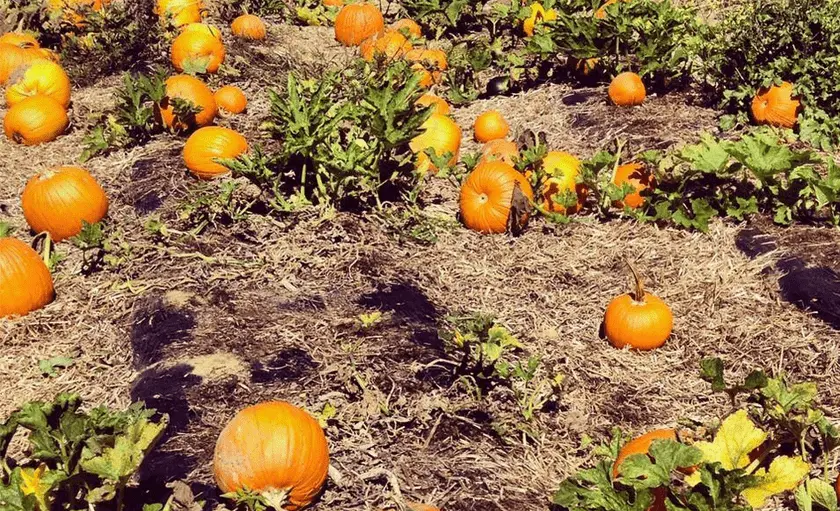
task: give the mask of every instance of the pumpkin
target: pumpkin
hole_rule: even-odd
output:
[[[448,68],[448,64],[446,54],[443,50],[437,49],[415,49],[405,53],[405,59],[414,63],[411,68],[421,75],[420,85],[423,87],[431,87],[432,85],[441,83],[442,79],[442,72]]]
[[[519,158],[519,151],[516,143],[503,139],[497,139],[486,142],[481,151],[481,157],[479,162],[490,161],[502,161],[511,165]]]
[[[553,21],[557,19],[557,13],[553,8],[546,11],[542,5],[538,3],[533,3],[530,8],[531,15],[523,21],[523,31],[527,37],[533,37],[535,27],[536,25],[545,21]]]
[[[752,101],[751,109],[753,118],[757,124],[764,124],[772,126],[787,128],[793,128],[796,124],[801,105],[799,99],[792,96],[793,83],[784,82],[780,85],[774,85],[760,89]]]
[[[0,43],[0,85],[5,85],[14,72],[20,67],[31,62],[45,57],[45,54],[40,49],[34,48],[24,48],[8,43]]]
[[[568,153],[560,151],[551,151],[543,158],[542,165],[544,170],[549,176],[543,184],[541,194],[543,199],[542,207],[551,213],[573,214],[579,211],[585,200],[587,191],[584,185],[576,180],[580,170],[580,161],[574,156]],[[558,194],[562,194],[567,191],[576,193],[578,200],[576,205],[567,207],[554,201],[552,197]]]
[[[491,140],[504,138],[510,133],[510,127],[500,112],[494,110],[490,110],[479,115],[474,124],[474,136],[476,141],[485,143]]]
[[[388,31],[383,33],[374,35],[369,38],[360,45],[360,52],[363,58],[368,61],[372,61],[376,58],[381,58],[387,60],[393,60],[404,55],[412,49],[412,45],[402,33],[395,31]]]
[[[640,192],[647,190],[652,190],[655,186],[655,180],[652,174],[649,173],[642,164],[636,163],[630,163],[617,167],[612,183],[617,186],[621,186],[626,183],[631,184],[636,191],[626,195],[622,201],[616,201],[612,204],[620,209],[626,206],[634,209],[639,207],[644,203],[645,199]]]
[[[110,4],[110,0],[49,0],[48,3],[51,10],[61,16],[64,20],[70,22],[80,29],[87,24],[83,14],[86,10],[100,11],[104,5]]]
[[[403,33],[403,35],[418,38],[422,37],[422,28],[412,19],[405,18],[397,21],[391,25],[391,30],[397,31]]]
[[[343,0],[323,0],[322,5],[326,7],[342,7],[345,5],[344,4]]]
[[[607,0],[594,14],[595,18],[600,19],[605,19],[607,14],[606,9],[608,6],[619,2],[619,1],[623,2],[627,2],[630,0]]]
[[[50,97],[37,95],[23,99],[8,110],[4,120],[4,133],[10,140],[27,145],[36,145],[54,140],[65,131],[69,124],[69,119],[63,106]]]
[[[101,221],[107,213],[109,204],[107,196],[97,181],[85,170],[79,167],[65,166],[51,169],[37,174],[29,180],[22,194],[22,207],[24,216],[31,229],[37,233],[48,232],[53,241],[58,242],[81,233],[84,221],[92,224]]]
[[[646,95],[645,87],[639,75],[631,72],[625,72],[616,76],[611,82],[608,89],[608,93],[609,97],[614,104],[620,106],[634,106],[641,105],[645,99]]]
[[[176,131],[184,130],[208,125],[213,122],[217,112],[217,107],[212,91],[200,79],[187,75],[176,75],[166,80],[165,96],[156,109],[160,121],[166,126]],[[185,116],[176,116],[174,106],[171,100],[175,98],[186,100],[201,109],[198,113]]]
[[[673,325],[673,316],[669,307],[658,297],[650,293],[645,292],[642,280],[632,265],[628,262],[635,284],[635,291],[631,294],[624,294],[613,299],[609,304],[606,310],[603,322],[604,333],[611,344],[617,348],[629,347],[640,350],[651,350],[661,347],[671,334]]]
[[[442,115],[449,115],[450,111],[450,106],[443,98],[430,94],[423,94],[415,103],[416,105],[424,107],[432,107],[434,113]]]
[[[186,66],[197,67],[209,73],[216,73],[225,58],[225,49],[221,40],[211,34],[197,31],[186,31],[178,35],[173,42],[170,55],[171,62],[178,71],[183,72]]]
[[[235,114],[243,113],[247,106],[247,99],[242,90],[235,86],[229,85],[218,89],[214,95],[215,101],[219,110],[223,110]]]
[[[55,100],[66,109],[70,103],[71,84],[67,75],[59,64],[45,59],[38,59],[20,67],[13,73],[8,82],[6,93],[7,106],[11,107],[28,97],[39,95],[48,96]]]
[[[422,174],[428,171],[437,172],[437,168],[426,153],[425,150],[433,150],[438,157],[449,153],[453,154],[448,164],[453,165],[458,161],[462,133],[459,126],[448,116],[433,113],[421,126],[424,131],[409,143],[410,148],[417,156],[415,167],[418,172]]]
[[[231,172],[228,168],[213,160],[217,158],[222,159],[236,158],[248,150],[248,145],[245,137],[231,129],[215,126],[209,126],[198,129],[188,139],[183,150],[183,155],[186,166],[196,176],[203,179],[210,179]]]
[[[508,227],[508,222],[514,196],[514,189],[517,183],[522,191],[529,201],[533,201],[534,197],[531,185],[524,176],[510,165],[501,161],[489,161],[480,164],[470,173],[462,185],[460,193],[460,213],[465,225],[470,229],[484,233],[504,233]],[[516,222],[524,226],[528,219],[529,213],[524,211],[521,218]]]
[[[214,37],[220,40],[223,39],[220,30],[216,27],[212,25],[203,23],[189,23],[181,28],[181,33],[188,32],[195,32],[212,35]]]
[[[234,36],[245,39],[254,40],[261,40],[265,39],[267,30],[263,21],[257,16],[249,14],[243,14],[235,19],[231,25],[231,30]]]
[[[661,429],[652,431],[638,437],[625,444],[620,451],[613,465],[612,474],[613,480],[619,476],[621,463],[628,457],[635,454],[648,454],[650,447],[655,440],[670,440],[677,441],[676,432],[671,429]],[[667,498],[667,489],[662,487],[652,489],[654,497],[654,504],[646,511],[666,511],[665,499]]]
[[[160,16],[162,20],[171,19],[172,24],[179,27],[193,23],[199,23],[204,13],[204,7],[201,0],[158,0],[156,6],[155,12]]]
[[[39,309],[52,301],[54,297],[54,288],[50,272],[40,255],[29,245],[15,238],[5,237],[0,232],[0,317],[6,317],[14,315],[25,315],[32,311]]]
[[[22,48],[40,48],[40,43],[36,38],[28,34],[21,32],[9,32],[0,36],[0,43],[10,44]]]
[[[246,489],[260,493],[274,509],[294,511],[307,506],[319,493],[327,477],[329,466],[329,456],[327,440],[318,422],[305,411],[286,402],[277,401],[261,403],[247,408],[239,412],[222,431],[216,443],[213,464],[214,475],[218,486],[226,493]]]
[[[381,11],[373,5],[364,3],[354,4],[344,6],[337,15],[335,22],[335,39],[344,46],[357,46],[370,37],[383,31],[384,27],[384,20]]]

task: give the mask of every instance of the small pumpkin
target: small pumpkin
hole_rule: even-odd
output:
[[[470,173],[462,185],[460,193],[460,213],[465,225],[470,229],[484,233],[503,233],[507,230],[514,197],[514,190],[517,184],[521,192],[532,202],[534,198],[533,191],[525,176],[503,161],[489,161],[480,164]],[[527,223],[529,211],[521,211],[521,217],[515,220],[522,227]]]
[[[387,31],[380,34],[373,35],[360,45],[360,52],[363,58],[368,61],[372,61],[376,58],[381,58],[385,60],[393,60],[404,55],[408,52],[412,50],[412,45],[402,33],[395,31]]]
[[[28,97],[39,95],[48,96],[55,100],[66,109],[70,105],[71,86],[69,78],[61,66],[54,62],[44,59],[38,59],[18,68],[9,79],[6,89],[6,104],[11,107]]]
[[[603,322],[604,333],[610,343],[617,348],[629,347],[640,350],[651,350],[661,347],[671,335],[673,324],[673,315],[667,304],[655,295],[645,292],[642,281],[636,270],[628,261],[628,265],[632,273],[635,284],[634,292],[616,297],[609,304],[606,310]]]
[[[209,73],[216,73],[225,58],[225,49],[221,40],[211,34],[197,31],[185,31],[178,35],[173,42],[170,55],[171,63],[179,72],[183,72],[186,66],[197,68]]]
[[[0,36],[0,43],[10,44],[24,49],[31,48],[40,48],[40,44],[38,40],[31,35],[21,32],[9,32]]]
[[[479,162],[492,161],[502,161],[511,165],[519,158],[519,151],[516,143],[505,139],[497,139],[486,142],[481,151],[481,157]]]
[[[188,139],[183,150],[183,155],[186,166],[196,176],[203,179],[210,179],[231,172],[228,168],[214,161],[214,159],[225,159],[237,157],[248,151],[248,144],[244,136],[231,129],[215,126],[209,126],[198,129]]]
[[[20,240],[5,236],[5,232],[0,232],[0,317],[5,317],[17,315],[25,315],[46,305],[54,299],[54,289],[51,275],[49,270],[41,257],[32,247]]]
[[[421,76],[420,85],[423,87],[429,87],[441,83],[443,75],[442,72],[448,68],[448,64],[446,54],[443,50],[437,49],[415,49],[405,53],[405,59],[410,62],[413,62],[412,68]]]
[[[616,186],[621,186],[626,183],[630,183],[636,191],[626,195],[622,201],[614,201],[613,206],[620,208],[626,206],[632,208],[637,208],[644,204],[645,199],[640,193],[646,190],[651,190],[655,188],[655,179],[653,175],[647,171],[643,164],[636,163],[630,163],[619,166],[616,170],[615,175],[612,181]]]
[[[479,115],[474,124],[474,136],[476,141],[484,143],[497,139],[506,138],[510,131],[510,126],[504,118],[501,113],[495,110],[489,110]]]
[[[5,85],[14,72],[20,67],[34,61],[46,57],[40,48],[24,48],[8,43],[0,43],[0,85]]]
[[[54,168],[37,174],[29,180],[22,194],[22,207],[24,216],[31,229],[37,233],[47,232],[53,241],[58,242],[81,233],[84,221],[92,224],[101,221],[107,213],[109,205],[108,199],[103,189],[91,174],[79,167],[64,166]]]
[[[752,101],[751,109],[753,118],[756,123],[785,128],[792,128],[796,125],[798,115],[801,109],[801,104],[799,99],[793,96],[793,84],[789,82],[783,82],[779,85],[774,85],[760,89]]]
[[[421,174],[431,170],[434,174],[438,170],[425,151],[433,149],[436,155],[442,156],[448,153],[453,154],[448,164],[453,165],[458,161],[462,134],[459,126],[448,116],[433,113],[421,126],[424,131],[410,142],[409,147],[418,156],[414,167]]]
[[[200,23],[202,19],[205,9],[202,0],[158,0],[156,6],[155,12],[160,16],[162,21],[170,20],[173,25],[179,27],[193,23]]]
[[[611,82],[608,89],[608,93],[609,97],[614,104],[618,106],[637,106],[642,104],[646,97],[646,90],[641,78],[638,74],[630,72],[625,72],[616,76]]]
[[[238,114],[244,112],[247,106],[247,99],[242,90],[235,86],[229,85],[218,89],[214,95],[215,101],[219,110],[223,110],[234,114]]]
[[[6,114],[4,121],[4,132],[9,139],[25,145],[36,145],[54,140],[64,132],[69,124],[69,119],[64,107],[51,97],[38,95],[23,99],[10,108]]]
[[[216,482],[224,493],[246,489],[260,493],[273,509],[295,511],[309,505],[319,493],[327,477],[329,466],[329,452],[326,437],[318,422],[305,411],[286,402],[277,401],[257,404],[240,411],[227,425],[220,434],[215,447],[213,466]]]
[[[335,23],[335,39],[344,46],[357,46],[370,37],[384,30],[384,19],[380,10],[375,5],[364,3],[346,5],[342,8],[336,18]]]
[[[391,30],[397,31],[403,33],[403,35],[418,38],[422,38],[422,28],[412,19],[405,18],[397,21],[391,25]]]
[[[160,121],[166,126],[176,131],[180,131],[211,124],[216,116],[217,108],[213,93],[204,82],[192,76],[186,75],[175,75],[166,81],[165,91],[166,95],[156,109]],[[201,110],[197,113],[183,116],[176,115],[173,102],[175,98],[186,100]]]
[[[557,19],[557,12],[553,8],[546,11],[542,5],[538,3],[533,3],[530,7],[530,15],[523,23],[523,31],[527,37],[532,37],[534,34],[535,26],[545,21],[553,21]]]
[[[543,185],[541,192],[543,201],[542,206],[546,211],[563,214],[573,214],[579,211],[583,205],[587,195],[586,187],[581,183],[577,183],[577,177],[580,171],[581,160],[570,154],[560,151],[551,151],[544,158],[542,162],[543,168],[548,176]],[[554,201],[552,197],[558,194],[562,194],[567,191],[577,194],[578,202],[573,206],[567,207]]]
[[[188,32],[192,32],[199,33],[208,34],[222,41],[222,35],[219,29],[213,25],[202,23],[189,23],[181,28],[181,33]]]
[[[234,36],[244,39],[255,40],[261,40],[265,39],[267,31],[265,24],[258,16],[247,14],[243,14],[236,18],[231,25],[231,30]]]
[[[416,101],[416,105],[424,107],[432,107],[434,113],[442,115],[449,115],[451,110],[450,105],[442,98],[428,93],[423,95]]]
[[[609,6],[619,2],[628,2],[631,0],[608,0],[595,12],[594,17],[598,19],[605,19],[607,14],[606,8]]]

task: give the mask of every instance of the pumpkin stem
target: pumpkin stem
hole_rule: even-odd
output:
[[[629,268],[633,277],[635,286],[633,299],[637,302],[644,302],[645,293],[644,288],[643,281],[634,266],[629,259],[625,258],[625,262]]]

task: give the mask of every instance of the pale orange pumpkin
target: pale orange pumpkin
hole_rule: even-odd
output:
[[[343,0],[323,0],[322,5],[326,7],[337,7],[339,8],[344,6],[344,4]]]
[[[214,95],[215,101],[219,110],[223,110],[234,114],[238,114],[244,112],[247,106],[247,99],[242,90],[235,86],[229,85],[218,89]]]
[[[422,30],[420,26],[413,20],[408,18],[404,18],[397,21],[390,26],[392,30],[400,32],[404,35],[409,36],[416,38],[422,37]]]
[[[424,94],[416,101],[415,105],[426,107],[432,107],[433,113],[444,115],[449,115],[451,110],[450,106],[443,98],[430,94]]]
[[[93,176],[80,167],[65,166],[51,169],[37,174],[29,180],[22,194],[22,207],[24,216],[31,229],[37,233],[48,232],[53,241],[58,242],[81,233],[84,221],[91,224],[101,221],[108,212],[109,202],[105,192]]]
[[[275,510],[295,511],[309,505],[319,494],[328,474],[329,464],[329,452],[326,438],[320,424],[305,411],[286,402],[275,401],[257,404],[239,412],[222,431],[216,443],[213,466],[216,482],[223,492],[234,492],[241,489],[246,489],[260,493]]]
[[[267,32],[265,24],[259,17],[249,14],[243,14],[236,18],[231,25],[231,30],[234,36],[244,39],[255,40],[261,40],[265,39]]]
[[[227,128],[215,126],[209,126],[196,130],[188,139],[183,150],[183,155],[186,166],[196,176],[203,179],[209,179],[230,173],[229,169],[223,165],[214,161],[214,159],[228,159],[235,158],[248,151],[248,145],[246,139],[240,134],[233,130]]]
[[[669,307],[658,297],[650,293],[645,292],[642,281],[635,269],[628,261],[635,284],[634,293],[621,295],[613,299],[609,304],[605,312],[603,323],[604,334],[612,345],[617,348],[629,347],[640,350],[651,350],[661,347],[671,335],[673,324],[673,315]]]
[[[490,110],[483,113],[477,117],[474,123],[474,136],[476,141],[484,143],[497,139],[504,138],[509,134],[510,130],[509,125],[500,112],[494,110]]]
[[[375,5],[364,3],[347,5],[343,7],[337,16],[335,22],[335,39],[345,46],[357,46],[370,37],[384,30],[384,19],[380,10]]]
[[[629,72],[625,72],[616,76],[611,82],[609,86],[608,93],[609,97],[614,104],[618,106],[637,106],[642,104],[646,97],[646,90],[640,76],[635,73]]]
[[[7,106],[11,107],[28,97],[39,95],[48,96],[55,100],[66,109],[70,105],[71,86],[69,78],[61,66],[54,62],[44,59],[37,59],[18,68],[9,79],[6,89],[6,98]]]
[[[752,101],[751,109],[754,121],[758,124],[764,124],[777,127],[790,128],[795,127],[801,107],[801,103],[799,99],[793,96],[793,84],[789,82],[783,82],[779,85],[774,85],[760,89]]]
[[[225,57],[225,49],[221,40],[210,33],[195,31],[185,31],[178,35],[172,44],[170,56],[172,65],[179,71],[183,71],[187,65],[200,68],[211,74],[217,72]]]
[[[425,151],[432,149],[437,156],[442,156],[448,153],[452,154],[448,164],[453,165],[458,161],[462,134],[459,126],[448,116],[433,113],[421,126],[424,131],[410,142],[409,147],[418,156],[414,166],[418,172],[422,174],[428,171],[437,172],[438,170]]]
[[[542,166],[548,177],[543,184],[541,192],[543,200],[542,207],[549,212],[564,214],[574,214],[580,210],[587,195],[587,191],[583,183],[577,183],[577,176],[579,175],[581,163],[579,159],[568,153],[560,151],[551,151],[543,159]],[[573,206],[567,207],[554,201],[552,197],[566,192],[571,192],[577,194],[578,202]]]
[[[380,58],[386,60],[393,60],[404,55],[408,52],[412,50],[412,45],[401,32],[393,31],[387,31],[372,36],[363,42],[360,46],[360,52],[363,58],[368,61],[372,61],[376,58]]]
[[[24,242],[14,238],[4,237],[4,233],[0,233],[0,317],[5,317],[17,315],[25,315],[44,306],[52,301],[54,297],[54,288],[50,272],[40,255]]]
[[[156,111],[161,122],[166,126],[176,131],[180,131],[211,124],[216,116],[217,108],[213,93],[204,82],[192,76],[186,75],[175,75],[166,81],[165,97],[157,107]],[[186,117],[176,116],[174,106],[171,100],[175,98],[186,100],[201,109],[198,113]]]
[[[204,34],[208,34],[213,36],[220,40],[223,38],[219,29],[213,25],[202,23],[189,23],[181,28],[181,33],[188,32],[195,32]]]
[[[486,142],[482,149],[479,162],[492,161],[501,161],[513,165],[520,155],[516,143],[505,139],[496,139]]]
[[[9,32],[0,36],[0,43],[10,44],[22,48],[40,48],[40,43],[34,36],[21,32]]]
[[[442,72],[447,70],[448,64],[446,54],[443,50],[437,49],[414,49],[405,53],[405,60],[415,63],[411,66],[417,73],[421,75],[420,85],[423,87],[429,87],[441,83],[442,79]]]
[[[647,171],[643,164],[636,163],[630,163],[619,166],[616,170],[615,175],[612,181],[616,186],[622,186],[627,182],[636,190],[624,197],[623,201],[615,201],[613,205],[622,209],[625,205],[630,208],[637,208],[644,204],[645,199],[641,194],[643,191],[655,188],[655,177]]]
[[[517,183],[523,194],[532,202],[534,198],[533,191],[525,176],[503,161],[488,161],[480,164],[470,173],[462,185],[460,193],[460,211],[463,222],[470,229],[484,233],[504,233],[507,229],[512,206],[514,190]],[[519,225],[524,226],[528,219],[529,211],[524,211],[521,218],[516,220]]]
[[[155,12],[160,16],[162,21],[169,19],[175,26],[179,27],[193,23],[200,23],[205,11],[202,0],[157,0]]]
[[[46,57],[40,48],[25,48],[7,43],[0,43],[0,85],[5,85],[14,72],[20,67],[31,62]]]
[[[6,114],[4,121],[4,132],[9,139],[25,145],[36,145],[54,140],[64,132],[69,124],[69,119],[63,106],[50,97],[37,95],[23,99],[10,108]]]

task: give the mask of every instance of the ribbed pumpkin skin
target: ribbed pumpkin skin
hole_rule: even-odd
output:
[[[247,140],[240,134],[228,128],[213,126],[209,126],[198,130],[190,136],[184,147],[183,154],[186,166],[195,175],[203,179],[210,179],[231,172],[228,168],[212,160],[216,158],[233,158],[245,153],[248,149]]]
[[[615,201],[613,205],[622,209],[625,205],[631,208],[638,208],[644,204],[645,199],[640,192],[654,188],[656,183],[654,178],[645,168],[642,164],[636,163],[623,164],[617,168],[613,183],[618,186],[629,183],[635,188],[636,192],[626,195],[623,201]]]
[[[420,85],[423,87],[429,87],[441,83],[443,75],[442,72],[448,68],[448,63],[446,54],[443,50],[437,49],[414,49],[405,53],[405,60],[415,63],[411,66],[417,73],[421,75]]]
[[[669,307],[659,298],[649,293],[644,293],[643,301],[636,301],[629,293],[617,297],[611,301],[607,308],[604,319],[604,332],[607,338],[613,346],[620,349],[627,346],[640,350],[651,350],[661,347],[671,334],[673,323],[673,316]]]
[[[219,109],[235,114],[243,113],[247,107],[247,99],[242,90],[235,86],[229,85],[218,89],[214,95],[218,110]]]
[[[201,22],[204,9],[203,4],[201,0],[158,0],[155,12],[160,16],[162,21],[170,16],[173,24],[178,27],[193,23],[197,23]]]
[[[497,139],[486,142],[482,149],[480,162],[491,161],[502,161],[512,166],[518,157],[519,159],[519,152],[516,143],[503,139]]]
[[[64,132],[69,124],[69,119],[64,108],[52,98],[44,96],[32,96],[22,100],[9,109],[4,120],[4,130],[6,135],[10,140],[27,145],[36,145],[54,140]]]
[[[262,492],[290,490],[284,510],[295,511],[311,503],[320,491],[327,477],[329,465],[329,452],[326,438],[319,424],[305,411],[288,403],[276,401],[254,405],[239,412],[221,433],[216,443],[213,465],[216,482],[223,492],[229,492],[244,488]]]
[[[437,168],[425,153],[425,149],[434,149],[436,154],[441,156],[447,153],[453,153],[449,163],[453,166],[457,161],[459,156],[461,139],[462,134],[459,126],[449,117],[433,113],[420,127],[425,131],[417,136],[410,142],[409,147],[418,157],[415,166],[418,172],[423,173],[428,171],[437,172]]]
[[[213,122],[217,112],[217,108],[213,93],[201,80],[189,75],[176,75],[168,79],[166,83],[166,96],[157,109],[160,118],[164,125],[177,131],[205,126]],[[196,114],[194,119],[176,119],[174,109],[170,102],[170,98],[179,98],[189,101],[203,109]]]
[[[51,274],[38,253],[25,243],[17,239],[11,238],[0,238],[0,317],[5,317],[13,315],[24,315],[40,308],[51,302],[54,296],[54,290]]]
[[[22,195],[23,212],[29,226],[37,233],[48,232],[53,241],[58,242],[81,233],[82,220],[92,224],[101,221],[107,213],[109,205],[107,196],[95,178],[82,168],[66,166],[52,169],[34,176],[29,180]]]
[[[207,73],[216,73],[225,58],[225,49],[221,40],[210,33],[195,31],[185,31],[178,35],[172,44],[170,56],[172,65],[179,71],[183,71],[186,64],[191,61],[205,64]]]
[[[494,110],[490,110],[483,113],[477,118],[474,124],[474,136],[476,141],[484,143],[488,142],[492,140],[505,138],[509,134],[510,130],[509,125],[500,112]]]
[[[460,210],[463,221],[468,228],[483,233],[505,233],[507,226],[515,183],[519,183],[521,191],[533,202],[534,197],[532,188],[525,177],[510,165],[499,161],[492,161],[479,164],[470,174],[462,185],[460,193]],[[528,218],[526,213],[523,223]]]
[[[637,106],[642,104],[646,97],[646,90],[640,76],[631,72],[625,72],[616,76],[611,82],[608,91],[609,97],[614,104],[618,106]]]
[[[762,88],[755,97],[751,106],[752,115],[756,123],[785,128],[793,128],[796,124],[801,105],[800,101],[792,96],[793,83],[784,82],[780,85],[774,85],[768,88]]]
[[[34,36],[20,32],[9,32],[0,36],[0,42],[17,46],[21,48],[40,48],[40,43]]]
[[[586,189],[582,184],[578,184],[576,180],[581,164],[578,158],[568,153],[560,151],[552,151],[547,154],[543,160],[543,167],[550,177],[544,183],[541,193],[543,200],[542,207],[551,213],[574,214],[580,210],[586,197]],[[566,207],[553,201],[552,197],[566,191],[576,192],[578,199],[578,203],[571,207]]]
[[[422,30],[420,26],[413,20],[406,18],[397,21],[391,25],[391,29],[395,31],[402,32],[407,35],[417,38],[422,37]]]
[[[357,46],[370,37],[384,30],[384,19],[379,9],[372,4],[353,4],[344,6],[336,17],[335,24],[335,39],[344,46]]]
[[[360,52],[363,58],[368,61],[372,61],[376,58],[383,58],[386,60],[392,60],[402,56],[412,50],[412,45],[401,32],[389,31],[372,36],[362,43],[360,47]]]
[[[5,85],[14,72],[20,67],[31,62],[44,57],[44,55],[39,48],[24,48],[8,43],[0,43],[0,85]]]
[[[416,105],[424,107],[432,107],[434,113],[441,115],[449,115],[451,110],[450,106],[443,98],[430,94],[424,94],[416,101]]]
[[[231,29],[234,36],[245,39],[254,40],[261,40],[265,39],[267,31],[264,23],[258,16],[247,14],[243,14],[235,19],[231,25]]]
[[[10,78],[6,90],[6,98],[7,106],[11,107],[28,97],[39,95],[48,96],[55,100],[66,109],[70,105],[71,87],[69,77],[60,65],[47,59],[39,59],[17,69]]]

